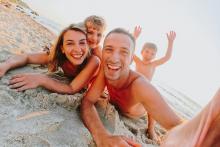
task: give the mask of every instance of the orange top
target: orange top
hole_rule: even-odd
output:
[[[61,67],[65,75],[66,76],[70,78],[73,78],[78,75],[85,66],[86,66],[87,62],[87,58],[86,58],[81,65],[77,66],[77,67],[72,64],[69,60],[66,60],[61,64],[60,68]]]
[[[67,77],[75,77],[76,75],[76,69],[67,59],[62,65],[61,67],[64,73]]]
[[[132,86],[133,81],[134,81],[140,76],[137,74],[133,75],[135,76],[130,76],[128,80],[126,81],[128,81],[123,87],[119,89],[115,88],[109,84],[107,80],[106,79],[106,83],[105,81],[109,94],[110,98],[110,103],[114,104],[114,105],[118,106],[119,109],[125,112],[127,111],[130,106],[130,104],[129,106],[131,100],[130,96],[131,98],[130,92],[128,92],[130,87],[131,84]]]

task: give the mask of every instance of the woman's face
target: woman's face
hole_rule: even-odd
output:
[[[88,50],[88,45],[86,39],[86,35],[83,33],[79,31],[72,30],[68,30],[65,34],[64,32],[63,40],[62,53],[64,53],[69,61],[74,65],[78,65],[82,64],[88,54],[89,48]]]

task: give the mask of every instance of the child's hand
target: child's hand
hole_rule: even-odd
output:
[[[136,40],[139,36],[142,30],[143,29],[139,26],[136,26],[134,30],[133,35],[135,39]]]
[[[173,41],[174,41],[176,37],[176,33],[173,31],[169,31],[171,32],[167,33],[167,38],[169,43],[173,43]]]
[[[42,75],[41,74],[37,74],[29,73],[27,74],[19,74],[12,77],[9,82],[9,87],[13,89],[16,89],[18,91],[23,91],[29,89],[38,88],[36,87],[40,86],[41,79]]]

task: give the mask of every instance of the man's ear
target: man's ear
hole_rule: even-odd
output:
[[[134,56],[134,53],[131,57],[130,66],[132,64]]]

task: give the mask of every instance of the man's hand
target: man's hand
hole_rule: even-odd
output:
[[[172,44],[176,37],[176,33],[173,31],[169,31],[171,32],[167,33],[167,37],[169,45],[171,43]]]
[[[18,91],[23,91],[29,89],[38,88],[36,87],[40,86],[42,80],[44,76],[45,75],[39,74],[29,73],[27,74],[19,74],[12,77],[9,82],[9,87],[13,89],[16,89]]]
[[[133,37],[134,37],[136,41],[139,36],[142,30],[143,29],[139,26],[136,26],[133,33]]]
[[[100,138],[100,140],[96,141],[97,145],[97,147],[141,147],[141,144],[139,144],[135,142],[131,139],[127,138],[123,136],[116,136],[110,135],[103,138]]]

